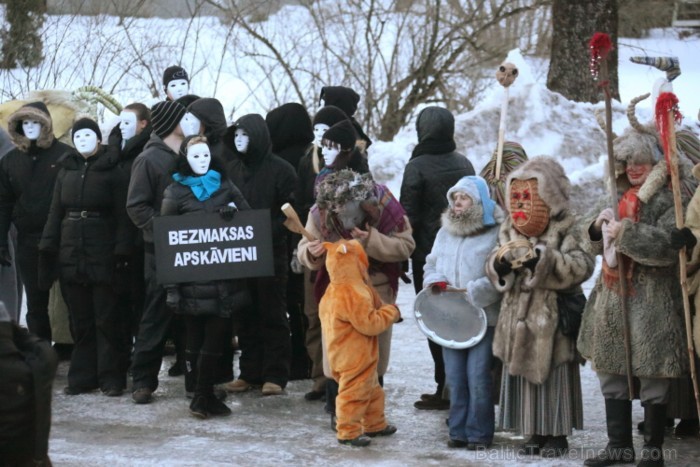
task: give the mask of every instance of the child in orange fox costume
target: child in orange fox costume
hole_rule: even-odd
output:
[[[340,385],[336,402],[337,422],[337,436],[339,443],[355,446],[367,446],[371,437],[392,435],[397,428],[387,424],[384,414],[384,392],[378,382],[377,372],[378,352],[378,336],[401,317],[398,308],[389,304],[383,304],[379,296],[369,282],[368,271],[368,258],[360,243],[355,240],[342,240],[335,243],[323,243],[327,251],[326,265],[331,281],[319,304],[319,309],[323,338],[333,376]]]

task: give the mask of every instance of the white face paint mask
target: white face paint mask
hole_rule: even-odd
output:
[[[33,141],[37,140],[40,134],[41,130],[41,125],[38,121],[32,120],[22,120],[22,127],[24,135],[30,140]]]
[[[120,122],[119,126],[122,137],[124,141],[128,140],[132,138],[136,135],[137,127],[137,117],[135,113],[127,110],[120,113]]]
[[[211,154],[208,145],[204,143],[198,143],[191,146],[187,149],[187,160],[192,170],[195,175],[203,175],[208,172],[211,160]]]
[[[166,93],[173,101],[178,99],[188,94],[189,90],[189,84],[187,80],[183,79],[177,79],[169,82],[166,89]]]
[[[87,157],[93,155],[96,151],[98,142],[97,135],[94,131],[88,128],[83,128],[73,134],[73,144],[80,154]]]
[[[184,137],[186,137],[199,134],[200,132],[201,123],[199,119],[191,113],[187,112],[184,116],[180,123],[180,126],[182,130]]]
[[[332,166],[336,158],[340,152],[340,150],[336,148],[327,146],[322,146],[322,153],[325,165],[326,166]]]
[[[314,135],[315,136],[314,143],[317,147],[321,147],[321,143],[323,136],[326,130],[330,128],[328,125],[321,123],[314,125],[313,129]]]
[[[241,153],[246,153],[249,146],[250,139],[247,133],[243,129],[239,128],[235,131],[234,139],[234,143],[237,151]]]

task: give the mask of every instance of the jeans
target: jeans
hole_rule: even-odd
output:
[[[494,327],[489,326],[484,337],[476,346],[466,349],[455,349],[443,348],[443,355],[445,364],[446,380],[450,393],[449,430],[450,439],[476,443],[489,444],[493,441],[495,418],[492,396],[492,382],[491,369],[493,357],[492,352],[492,345],[494,333]]]

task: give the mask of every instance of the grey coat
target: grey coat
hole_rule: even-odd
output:
[[[628,219],[622,220],[622,227],[615,242],[616,249],[634,261],[631,282],[632,295],[627,298],[631,339],[632,370],[635,377],[680,377],[688,372],[688,355],[685,349],[685,333],[682,298],[678,274],[678,252],[670,247],[670,233],[675,224],[672,192],[665,186],[645,204],[641,205],[639,222],[635,223]],[[626,374],[621,301],[616,289],[612,290],[605,285],[601,274],[590,296],[584,312],[577,348],[585,358],[591,361],[594,368],[597,372],[621,375]],[[598,241],[589,234],[586,239],[590,252],[601,255],[603,248],[602,239]]]

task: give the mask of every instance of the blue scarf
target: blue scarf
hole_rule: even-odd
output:
[[[221,176],[216,170],[209,170],[207,173],[201,176],[184,176],[178,173],[173,174],[172,178],[177,182],[185,186],[189,186],[192,192],[199,201],[204,201],[210,198],[221,186]]]

